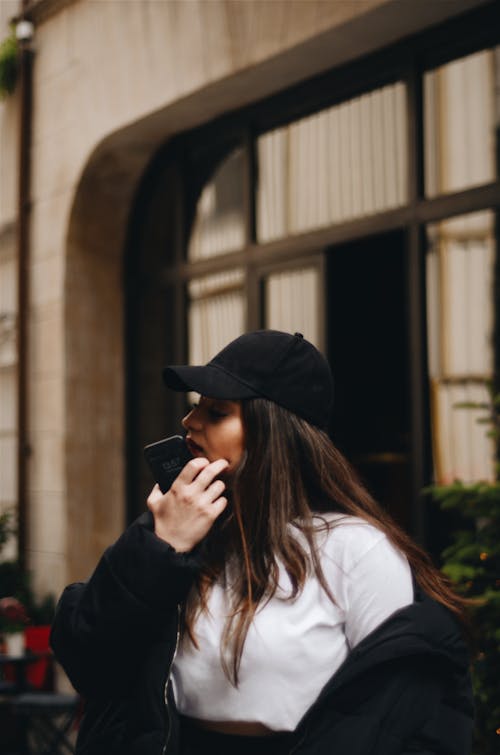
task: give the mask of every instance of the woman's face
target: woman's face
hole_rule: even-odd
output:
[[[238,464],[244,452],[244,434],[241,413],[241,402],[208,398],[203,396],[200,400],[182,420],[182,424],[187,432],[186,441],[190,451],[193,455],[208,458],[210,462],[223,458],[230,462],[227,471],[232,472]]]

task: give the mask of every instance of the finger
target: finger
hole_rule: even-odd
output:
[[[229,466],[229,462],[225,459],[219,459],[204,467],[198,474],[193,482],[204,490],[212,483],[215,477],[223,472]]]
[[[187,484],[189,484],[199,475],[200,471],[207,467],[210,463],[208,459],[204,457],[197,457],[190,460],[184,467],[178,476],[177,479]]]
[[[226,486],[224,482],[220,479],[216,479],[206,490],[206,495],[208,502],[212,503],[221,496]]]
[[[163,497],[163,495],[160,489],[158,484],[155,484],[149,495],[147,499],[147,503],[148,507],[152,506],[159,500]]]
[[[208,515],[214,520],[223,512],[227,505],[228,501],[226,497],[222,496],[215,500],[209,510],[210,514]]]

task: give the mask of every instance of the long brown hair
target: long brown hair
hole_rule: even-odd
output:
[[[463,618],[465,601],[453,592],[448,580],[433,564],[430,558],[392,519],[376,502],[360,481],[359,477],[326,433],[273,402],[260,398],[242,401],[242,419],[245,436],[245,454],[231,482],[230,505],[212,529],[205,545],[205,565],[185,609],[184,628],[197,647],[194,625],[198,611],[206,610],[209,592],[214,581],[222,575],[225,565],[231,562],[231,583],[232,611],[226,622],[222,635],[221,658],[226,675],[236,685],[245,638],[259,604],[271,598],[278,586],[279,562],[286,569],[292,584],[291,599],[300,592],[308,575],[314,572],[330,599],[335,600],[328,587],[320,563],[316,537],[318,530],[336,526],[325,518],[318,519],[317,515],[338,512],[364,519],[385,533],[390,541],[407,556],[416,581],[426,593]],[[301,532],[307,544],[304,548],[293,528]]]

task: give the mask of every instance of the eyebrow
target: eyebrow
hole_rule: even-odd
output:
[[[209,406],[215,406],[213,405],[221,406],[225,406],[232,405],[236,402],[234,402],[228,399],[221,399],[206,397],[202,397],[202,400]]]

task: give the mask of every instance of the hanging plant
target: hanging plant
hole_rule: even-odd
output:
[[[12,28],[11,32],[3,41],[0,45],[0,100],[13,93],[17,79],[18,69],[18,43],[16,38],[14,29]]]

